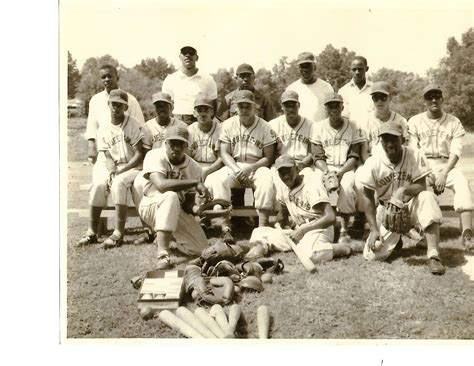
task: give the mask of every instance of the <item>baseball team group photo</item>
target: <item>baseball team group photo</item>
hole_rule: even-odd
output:
[[[67,288],[65,331],[67,339],[114,338],[397,339],[442,339],[473,340],[474,264],[473,219],[474,165],[474,28],[470,27],[459,36],[436,40],[446,48],[444,57],[435,60],[425,75],[383,67],[373,70],[370,56],[347,47],[336,48],[329,39],[317,53],[311,43],[290,55],[281,44],[281,57],[270,70],[241,58],[208,74],[203,67],[211,56],[192,36],[175,46],[177,65],[162,56],[147,57],[131,68],[107,52],[87,58],[80,67],[67,46],[67,118],[62,126],[67,129],[67,239],[64,245]]]

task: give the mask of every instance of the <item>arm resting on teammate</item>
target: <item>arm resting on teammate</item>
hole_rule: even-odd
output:
[[[130,161],[126,163],[123,167],[118,168],[116,172],[117,175],[134,168],[138,166],[139,164],[143,162],[144,154],[143,147],[141,139],[138,143],[133,146],[134,154]]]
[[[298,242],[302,239],[307,232],[314,230],[323,229],[335,224],[336,220],[336,216],[334,211],[330,203],[322,202],[314,206],[315,210],[319,210],[324,212],[322,216],[314,220],[307,223],[301,225],[290,234],[290,237],[293,241]]]

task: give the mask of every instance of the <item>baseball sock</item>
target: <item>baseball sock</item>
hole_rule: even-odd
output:
[[[125,224],[126,226],[127,211],[128,207],[125,205],[117,205],[115,206],[116,212],[116,227],[114,231],[114,233],[122,237],[124,236]]]
[[[88,234],[96,234],[97,232],[98,225],[100,220],[100,216],[102,211],[102,207],[94,206],[90,206],[90,209]]]
[[[434,256],[439,256],[439,224],[437,223],[432,223],[431,225],[427,227],[424,231],[427,244],[427,254],[428,258],[432,258]]]
[[[460,213],[461,224],[462,232],[463,234],[466,229],[471,229],[472,232],[472,212],[470,211],[464,211]]]

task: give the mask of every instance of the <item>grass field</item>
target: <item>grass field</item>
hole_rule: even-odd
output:
[[[272,316],[270,338],[365,339],[474,339],[474,284],[461,269],[471,254],[465,253],[459,240],[458,220],[451,219],[441,226],[441,254],[447,267],[446,275],[437,277],[430,274],[424,260],[425,251],[407,241],[400,256],[389,262],[367,263],[360,254],[320,265],[316,274],[307,274],[293,253],[281,253],[273,256],[282,259],[285,265],[285,273],[274,277],[273,284],[266,285],[263,292],[256,294],[244,294],[237,299],[243,310],[243,317],[238,326],[238,337],[243,338],[257,338],[256,309],[261,304],[269,305]],[[115,250],[103,251],[96,245],[76,249],[73,244],[86,231],[87,219],[68,212],[67,219],[67,269],[67,338],[174,338],[180,336],[156,319],[145,322],[139,316],[136,303],[138,294],[129,283],[131,278],[153,268],[156,252],[154,245],[135,246],[131,244],[135,235],[140,232],[138,219],[131,219],[128,225],[125,245]],[[68,181],[68,208],[87,208],[87,192],[79,190],[79,185],[90,182],[91,166],[85,163],[84,119],[70,119],[68,127],[68,172],[61,172]],[[474,136],[469,134],[460,167],[471,174],[474,161]],[[238,239],[249,238],[251,228],[238,225]],[[184,268],[186,259],[173,254],[172,258],[180,268]]]

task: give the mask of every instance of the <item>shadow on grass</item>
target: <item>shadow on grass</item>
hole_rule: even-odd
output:
[[[403,258],[406,263],[411,266],[421,266],[426,265],[427,261],[426,256],[426,248],[423,248],[414,246],[401,250],[397,258]],[[440,255],[442,259],[443,263],[446,267],[451,268],[459,267],[463,265],[467,262],[465,258],[465,253],[463,250],[451,248],[444,248],[440,250]]]

